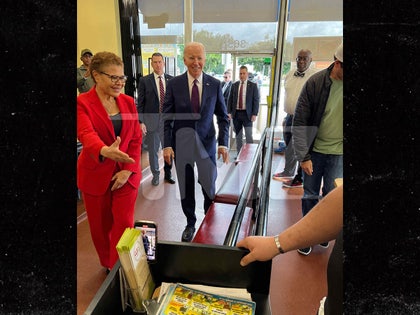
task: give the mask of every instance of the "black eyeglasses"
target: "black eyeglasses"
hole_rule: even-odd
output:
[[[104,72],[100,71],[99,71],[100,73],[105,75],[109,77],[113,83],[117,83],[118,81],[122,81],[120,82],[124,83],[126,82],[128,77],[124,75],[125,76],[120,76],[110,75]]]

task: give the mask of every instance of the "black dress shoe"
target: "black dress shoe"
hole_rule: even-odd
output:
[[[169,183],[170,184],[175,184],[175,180],[171,177],[173,176],[165,176],[164,178],[165,182]]]
[[[153,175],[152,184],[154,186],[158,186],[159,184],[159,175]]]
[[[190,227],[186,226],[184,230],[182,236],[182,242],[191,242],[192,239],[195,231],[195,229],[194,227]]]

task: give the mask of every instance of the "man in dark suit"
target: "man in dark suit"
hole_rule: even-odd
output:
[[[253,143],[252,130],[253,123],[256,119],[259,109],[259,98],[260,100],[257,84],[248,80],[248,70],[246,66],[240,66],[240,81],[233,83],[228,102],[228,109],[229,119],[233,119],[233,124],[236,136],[237,154],[242,147],[243,129],[245,130],[246,143]]]
[[[152,185],[157,186],[159,182],[160,171],[159,166],[158,152],[161,144],[163,145],[163,123],[161,113],[164,100],[165,90],[167,81],[173,77],[164,73],[165,64],[164,59],[161,53],[156,52],[152,54],[151,61],[151,65],[153,69],[152,73],[139,79],[138,105],[139,119],[141,123],[141,128],[146,138],[146,142],[148,150],[150,168],[153,175],[152,181]],[[172,178],[171,171],[172,165],[164,162],[164,181],[174,185],[176,181]]]
[[[226,70],[224,73],[223,77],[222,88],[223,98],[224,96],[226,107],[228,103],[228,100],[232,84],[232,73],[230,70]]]
[[[169,164],[173,158],[176,165],[182,208],[187,220],[187,224],[182,235],[182,241],[188,242],[192,240],[195,230],[196,217],[195,212],[196,203],[195,198],[195,182],[194,165],[198,169],[198,182],[200,183],[204,197],[204,212],[206,213],[213,201],[215,194],[215,183],[217,175],[216,158],[216,132],[213,120],[215,114],[217,118],[218,130],[217,140],[218,144],[218,159],[220,155],[226,164],[229,160],[228,154],[229,122],[226,107],[222,93],[221,82],[203,72],[206,59],[203,43],[191,42],[184,47],[184,63],[188,70],[183,74],[175,77],[168,82],[163,110],[164,114],[164,159]]]

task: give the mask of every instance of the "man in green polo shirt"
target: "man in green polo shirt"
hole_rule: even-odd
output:
[[[304,193],[302,199],[302,211],[303,217],[315,206],[322,197],[327,195],[334,187],[334,179],[343,177],[343,43],[337,49],[334,56],[334,62],[326,69],[313,74],[307,81],[303,87],[297,102],[292,127],[292,140],[296,158],[299,162],[302,169]],[[312,251],[312,247],[297,250],[301,255],[308,255]],[[328,243],[320,243],[323,248],[328,247]],[[320,196],[321,184],[322,186],[322,196]]]

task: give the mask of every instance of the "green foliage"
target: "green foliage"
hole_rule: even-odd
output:
[[[254,72],[263,72],[264,64],[265,66],[264,60],[265,58],[246,57],[244,58],[238,58],[238,65],[253,65],[254,69]]]
[[[287,74],[290,70],[291,66],[291,62],[289,61],[287,62],[285,62],[283,63],[282,74],[283,75]]]
[[[178,44],[177,47],[177,67],[180,71],[180,73],[186,72],[184,71],[185,67],[183,59],[184,44]]]
[[[206,57],[206,61],[205,70],[207,73],[216,74],[223,74],[224,70],[224,66],[222,64],[222,58],[221,54],[209,53]]]

